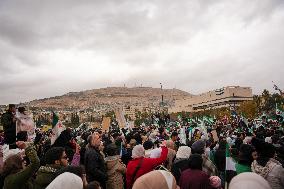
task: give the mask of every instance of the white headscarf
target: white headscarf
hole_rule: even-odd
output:
[[[244,172],[246,173],[242,173],[234,177],[231,181],[229,187],[231,189],[240,189],[238,188],[247,189],[271,189],[271,188],[269,184],[264,178],[259,175],[255,173],[249,172]]]
[[[170,172],[162,170],[155,170],[143,175],[136,180],[133,186],[133,189],[176,189],[177,187],[176,181],[174,177]]]
[[[65,188],[70,189],[83,189],[83,183],[82,179],[78,176],[72,173],[66,172],[62,174],[61,174],[54,179],[47,187],[46,189],[61,189]]]
[[[141,145],[137,145],[133,148],[132,153],[132,157],[133,159],[137,158],[144,157],[145,153],[145,150],[143,146]]]
[[[177,158],[189,158],[191,154],[191,148],[187,146],[182,146],[180,147],[179,148],[177,152],[176,157]]]

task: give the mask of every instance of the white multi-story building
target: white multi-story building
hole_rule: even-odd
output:
[[[218,89],[197,95],[192,96],[184,99],[178,100],[176,100],[174,106],[170,108],[169,109],[169,113],[180,112],[184,111],[189,112],[193,112],[203,110],[214,109],[224,107],[228,107],[233,108],[237,106],[239,106],[240,103],[244,101],[252,100],[253,96],[252,93],[252,89],[249,87],[232,86],[229,86]]]

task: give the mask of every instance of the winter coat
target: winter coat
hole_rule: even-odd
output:
[[[123,175],[126,173],[126,167],[121,161],[119,156],[108,156],[105,160],[107,169],[107,173],[108,179],[106,185],[106,189],[122,189],[124,185]]]
[[[84,162],[84,163],[86,170],[87,180],[88,182],[97,181],[102,185],[100,186],[105,186],[107,179],[107,172],[105,163],[104,159],[101,154],[99,150],[92,147],[88,147],[85,153]]]
[[[180,178],[179,183],[180,189],[210,189],[211,187],[209,183],[209,175],[203,171],[199,170],[196,170],[188,169],[184,171],[183,171]]]
[[[254,161],[251,166],[252,171],[260,175],[266,179],[270,185],[272,189],[283,189],[284,187],[284,169],[281,164],[281,163],[276,160],[272,158],[271,158],[264,167],[258,164],[257,161]]]
[[[136,179],[145,174],[151,171],[156,167],[161,164],[165,162],[167,157],[168,151],[169,150],[165,147],[162,147],[162,149],[161,156],[158,158],[147,158],[141,157],[143,158],[137,158],[130,161],[127,166],[126,177],[126,179],[127,189],[131,189],[133,184]],[[139,164],[140,161],[142,161],[141,167],[140,167],[135,176],[132,174],[134,174],[135,170]],[[134,176],[134,177],[133,181],[132,178]]]
[[[57,171],[63,167],[61,165],[49,164],[51,165],[41,166],[39,169],[36,175],[36,179],[34,181],[34,189],[44,189],[55,179],[55,175],[56,171]]]
[[[5,142],[7,144],[11,144],[16,142],[16,121],[13,121],[13,119],[14,115],[9,111],[8,111],[2,115],[1,119],[1,123],[3,126]]]
[[[179,183],[180,177],[182,172],[190,167],[188,167],[189,163],[189,160],[187,159],[176,159],[176,160],[173,164],[171,171],[176,180],[177,183]]]
[[[23,189],[30,188],[32,183],[30,182],[29,181],[29,180],[34,174],[38,169],[40,166],[40,161],[35,150],[31,145],[30,147],[26,148],[25,151],[26,156],[29,158],[30,162],[30,163],[26,168],[21,171],[17,173],[6,176],[5,180],[4,181],[4,185],[3,189]]]
[[[171,149],[168,149],[168,153],[166,163],[166,168],[169,170],[171,170],[172,166],[174,160],[176,155],[176,151]]]

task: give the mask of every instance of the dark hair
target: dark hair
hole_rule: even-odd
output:
[[[173,136],[178,136],[178,134],[175,130],[171,135],[171,139]]]
[[[199,154],[192,154],[189,158],[189,160],[188,165],[190,169],[195,169],[202,170],[202,166],[203,160],[201,155]]]
[[[239,159],[239,163],[242,164],[248,165],[250,166],[252,162],[253,162],[252,153],[254,150],[254,148],[250,145],[246,144],[242,144],[240,147]]]
[[[8,107],[9,109],[17,107],[14,105],[16,104],[9,104]]]
[[[100,187],[100,186],[99,182],[95,181],[90,182],[87,186],[86,189],[99,189]]]
[[[24,113],[25,109],[26,111],[25,107],[18,107],[18,112],[23,113]]]
[[[60,160],[62,156],[62,155],[65,150],[63,147],[53,147],[47,151],[45,155],[45,163],[48,164],[55,164],[56,159],[57,160]]]
[[[145,141],[143,144],[144,149],[147,150],[151,149],[154,145],[153,142],[148,140],[149,141]]]
[[[108,156],[112,156],[120,154],[119,153],[118,147],[114,144],[112,143],[113,144],[109,144],[106,148],[106,153]]]
[[[83,174],[87,173],[85,172],[85,168],[82,166],[68,166],[63,168],[62,168],[58,170],[55,174],[56,177],[66,172],[72,173],[80,177],[83,177]]]
[[[265,165],[266,167],[266,163],[271,159],[269,158],[273,158],[276,152],[276,151],[275,147],[271,144],[265,142],[263,146],[262,147],[262,148],[259,153],[259,157],[258,157],[257,161],[260,165],[264,167]]]

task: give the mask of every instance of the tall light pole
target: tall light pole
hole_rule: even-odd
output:
[[[163,105],[164,103],[162,102],[164,101],[163,97],[164,99],[163,94],[163,88],[162,83],[160,83],[161,89],[161,105],[163,109]]]

